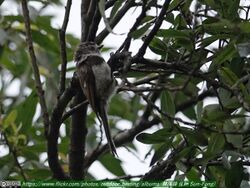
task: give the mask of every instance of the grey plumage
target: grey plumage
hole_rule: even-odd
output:
[[[107,114],[108,102],[110,98],[116,89],[116,81],[114,78],[110,68],[101,55],[97,45],[92,42],[84,42],[79,45],[76,51],[75,55],[75,59],[77,71],[77,75],[78,75],[81,87],[93,110],[96,114],[101,124],[103,125],[110,150],[113,155],[117,155],[115,146],[111,136],[110,130],[109,128]]]

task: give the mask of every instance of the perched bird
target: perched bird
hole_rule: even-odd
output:
[[[99,48],[94,42],[82,42],[78,47],[75,54],[76,70],[80,83],[82,89],[88,101],[96,115],[101,124],[103,125],[110,150],[112,154],[117,156],[116,150],[110,131],[108,122],[107,111],[109,100],[111,96],[115,93],[117,83],[109,66],[105,61],[101,55]]]

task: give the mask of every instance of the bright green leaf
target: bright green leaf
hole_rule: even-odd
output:
[[[4,118],[3,123],[3,129],[4,129],[13,124],[15,124],[16,119],[18,114],[17,115],[17,110],[13,110]]]

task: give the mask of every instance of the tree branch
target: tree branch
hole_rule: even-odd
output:
[[[118,51],[121,51],[124,47],[124,51],[128,51],[130,46],[131,40],[132,39],[131,35],[139,26],[141,22],[146,15],[147,10],[150,8],[150,5],[146,6],[146,2],[143,1],[142,5],[142,9],[140,14],[137,18],[134,24],[127,35],[127,37],[124,41],[122,45],[119,47]]]
[[[80,109],[82,107],[87,104],[88,104],[88,101],[86,100],[82,102],[81,103],[76,105],[73,107],[68,111],[63,114],[62,121],[63,122],[68,118],[74,113]]]
[[[82,42],[86,41],[88,34],[89,30],[88,17],[88,10],[90,3],[91,0],[82,0],[81,5],[81,42]]]
[[[40,79],[40,75],[35,54],[33,46],[32,38],[30,26],[30,22],[29,11],[27,6],[27,2],[26,0],[22,0],[22,8],[24,19],[26,31],[26,39],[28,47],[31,60],[31,63],[35,80],[36,90],[37,94],[38,94],[41,107],[42,111],[42,113],[45,129],[45,134],[46,136],[48,132],[49,122],[49,116],[46,103],[44,96],[44,91],[42,87],[42,84]]]
[[[123,7],[119,10],[114,18],[110,23],[110,27],[113,29],[119,22],[124,16],[129,9],[134,5],[134,0],[128,0]],[[96,38],[96,42],[97,44],[101,44],[104,39],[106,38],[109,33],[108,29],[105,28]]]
[[[98,29],[98,25],[99,25],[101,19],[101,15],[98,8],[95,10],[95,13],[91,24],[89,33],[88,34],[88,41],[95,41],[96,35]]]
[[[163,5],[162,9],[157,19],[153,28],[148,35],[144,40],[143,44],[139,50],[136,56],[140,57],[144,56],[145,53],[148,46],[158,31],[165,17],[165,15],[171,0],[165,0],[165,1]]]
[[[87,127],[86,123],[87,115],[86,116],[87,110],[87,105],[86,103],[83,105],[76,111],[72,114],[71,131],[70,139],[69,158],[69,167],[70,177],[75,180],[80,180],[84,178],[84,166],[85,146],[87,131]],[[84,95],[83,94],[82,90],[78,90],[77,94],[74,99],[73,104],[74,105],[78,105],[78,104],[83,102],[86,100]]]
[[[114,138],[114,142],[117,147],[119,147],[126,143],[131,142],[132,142],[135,136],[142,131],[143,131],[161,122],[159,118],[154,118],[153,120],[149,121],[148,121],[143,118],[141,118],[139,122],[130,129],[119,134]],[[89,153],[85,158],[84,164],[84,168],[85,170],[90,167],[91,164],[102,154],[108,151],[108,145],[106,144],[101,146],[100,145],[99,149],[95,150],[94,151]]]
[[[95,36],[96,34],[95,30],[97,31],[100,20],[98,15],[99,11],[97,5],[97,0],[91,0],[91,2],[89,6],[87,17],[88,17],[88,26],[87,26],[89,31],[88,32],[87,37],[87,41],[94,41]],[[93,32],[95,33],[90,33]]]
[[[72,2],[72,0],[68,0],[65,9],[65,13],[63,23],[61,29],[59,29],[60,48],[61,54],[61,64],[60,81],[60,87],[59,89],[60,95],[64,92],[65,88],[66,73],[67,67],[67,59],[66,46],[65,35],[69,18],[70,11]]]
[[[173,161],[176,154],[179,154],[180,151],[184,149],[186,145],[184,141],[180,143],[177,149],[173,150],[169,155],[167,159],[159,162],[154,166],[153,166],[151,170],[142,177],[141,180],[161,180],[170,179],[176,169],[176,167],[174,163],[173,165]]]
[[[68,177],[63,170],[59,162],[58,155],[58,143],[59,131],[62,121],[62,115],[67,105],[76,93],[76,89],[80,87],[78,81],[73,76],[73,78],[70,85],[59,98],[55,107],[52,113],[48,135],[47,151],[48,155],[48,159],[49,165],[53,173],[53,177],[60,180],[64,179],[68,179]]]
[[[2,133],[2,134],[7,146],[9,147],[9,150],[13,157],[18,169],[19,169],[21,176],[25,182],[26,180],[27,182],[27,178],[25,173],[19,161],[18,160],[18,156],[15,148],[11,146],[11,145],[6,134],[3,132]]]
[[[95,41],[96,35],[98,29],[98,25],[99,25],[101,19],[101,15],[99,10],[97,6],[96,7],[94,14],[90,16],[92,18],[93,17],[90,27],[87,39],[89,41]],[[117,0],[109,0],[111,1],[107,1],[105,5],[105,9],[107,9],[113,6]]]

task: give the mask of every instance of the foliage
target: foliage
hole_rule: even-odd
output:
[[[117,69],[115,73],[120,84],[118,93],[112,100],[110,104],[110,124],[113,133],[119,133],[116,140],[117,146],[125,146],[137,153],[137,149],[131,141],[136,137],[137,141],[151,146],[149,153],[153,153],[150,165],[156,165],[159,160],[174,165],[174,172],[169,176],[175,179],[183,179],[194,180],[199,179],[216,180],[221,187],[239,187],[248,181],[249,175],[247,168],[250,164],[249,159],[250,130],[249,125],[250,96],[249,57],[249,42],[250,30],[249,15],[250,5],[247,1],[233,0],[203,0],[193,1],[171,0],[163,17],[159,16],[164,7],[162,1],[152,1],[132,1],[128,8],[140,12],[141,20],[126,36],[129,42],[116,45],[127,51],[135,41],[140,41],[148,47],[147,53],[155,54],[156,59],[148,59],[138,55],[143,46],[138,47],[138,52],[133,52],[130,67]],[[25,26],[22,14],[13,15],[9,14],[1,14],[0,25],[0,71],[1,89],[0,93],[1,105],[0,127],[1,135],[1,145],[6,151],[0,158],[0,179],[50,179],[52,174],[43,156],[46,151],[46,141],[40,107],[25,38]],[[45,92],[45,97],[50,115],[56,104],[61,63],[60,52],[60,41],[57,30],[50,25],[54,15],[44,15],[39,13],[52,4],[63,5],[60,1],[48,1],[37,0],[43,5],[40,9],[30,6],[38,15],[31,20],[32,37]],[[106,36],[101,32],[96,38],[98,43],[102,43],[103,39],[108,35],[117,35],[113,30],[116,18],[127,19],[120,13],[129,2],[111,1],[100,1],[98,5],[106,26]],[[109,154],[100,152],[100,156],[94,158],[92,162],[86,165],[86,169],[95,161],[99,161],[105,168],[118,177],[126,175],[120,161]],[[64,129],[60,135],[59,150],[60,162],[67,173],[69,168],[67,163],[70,129],[70,121],[66,119]],[[88,116],[87,125],[89,134],[86,141],[87,148],[95,148],[98,144],[98,124],[92,111]],[[66,34],[66,41],[67,61],[72,61],[74,50],[81,40],[70,34]],[[125,120],[133,124],[132,128],[126,132],[116,126],[121,120]],[[153,133],[147,134],[144,130],[154,126],[159,129]],[[66,88],[72,78],[67,76]],[[161,28],[155,28],[162,18]],[[11,85],[18,91],[13,94]],[[73,73],[72,68],[68,68],[67,73]],[[91,152],[86,155],[90,160]],[[153,168],[147,174],[155,172]],[[154,35],[150,41],[150,33]],[[85,177],[93,177],[90,173]],[[158,179],[165,179],[159,175]],[[14,6],[20,6],[17,2]]]

